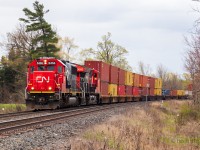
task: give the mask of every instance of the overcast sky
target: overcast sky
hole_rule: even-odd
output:
[[[184,36],[189,36],[189,32],[192,30],[194,22],[198,17],[197,13],[193,11],[193,8],[200,6],[200,3],[196,2],[192,2],[192,0],[56,0],[40,0],[40,2],[44,4],[45,8],[51,11],[46,15],[46,20],[53,25],[61,36],[67,36],[75,39],[76,44],[82,49],[91,47],[96,49],[97,42],[101,40],[101,36],[106,34],[107,32],[111,32],[112,36],[112,41],[126,48],[129,52],[127,59],[132,67],[136,69],[139,61],[149,64],[154,70],[158,64],[162,64],[168,68],[171,72],[181,73],[185,72],[184,67],[184,53],[186,49],[186,46],[184,42]],[[2,40],[2,36],[5,36],[7,32],[12,32],[19,23],[18,18],[25,16],[22,10],[25,7],[32,9],[33,0],[0,0],[0,33],[1,37],[0,40]],[[0,55],[6,54],[1,51]]]

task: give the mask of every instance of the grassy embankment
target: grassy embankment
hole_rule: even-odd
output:
[[[9,113],[16,112],[25,111],[26,109],[26,105],[24,104],[0,104],[0,114],[5,113]]]
[[[145,109],[145,107],[140,107],[131,109],[127,109],[126,113],[122,115],[115,116],[105,123],[91,127],[86,131],[76,138],[71,140],[71,145],[72,149],[110,149],[123,150],[146,149],[150,150],[155,149],[200,149],[200,111],[192,105],[191,101],[165,101],[164,103],[158,102],[154,102],[149,105],[148,109]]]

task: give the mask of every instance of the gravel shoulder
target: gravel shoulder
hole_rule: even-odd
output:
[[[134,102],[132,103],[126,103],[128,104],[121,107],[112,108],[111,110],[107,110],[102,112],[94,113],[88,114],[90,115],[79,116],[75,118],[66,120],[62,123],[56,124],[53,125],[48,127],[38,128],[34,130],[26,131],[25,133],[21,133],[7,137],[1,137],[0,140],[0,149],[5,149],[5,150],[9,149],[13,150],[30,149],[42,149],[46,150],[53,149],[70,149],[70,143],[69,141],[71,137],[76,137],[87,129],[96,124],[100,124],[100,123],[104,122],[110,118],[115,115],[123,114],[124,113],[130,109],[137,107],[143,106],[142,103]]]

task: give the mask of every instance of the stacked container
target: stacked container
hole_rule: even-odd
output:
[[[97,91],[99,94],[100,92],[102,96],[109,96],[109,84],[110,78],[109,80],[110,65],[101,61],[85,61],[85,66],[90,68],[93,69],[97,70],[99,73],[99,79],[100,77],[99,84],[101,86],[98,86]],[[115,82],[115,79],[111,79],[114,80]],[[111,87],[110,89],[112,89]]]
[[[125,90],[125,71],[119,68],[118,69],[118,93],[117,91],[119,97],[120,96],[125,96],[126,95]]]
[[[108,93],[111,97],[112,96],[116,97],[118,94],[118,80],[119,76],[118,72],[118,68],[114,66],[110,65],[109,72],[109,84]]]
[[[155,87],[154,94],[157,98],[161,98],[162,94],[162,79],[158,78],[156,78],[155,81]]]
[[[149,94],[152,98],[155,94],[154,92],[155,86],[155,81],[156,79],[152,77],[149,77],[148,82],[149,80]]]
[[[134,97],[140,97],[140,88],[139,90],[140,85],[139,78],[140,80],[140,75],[139,74],[133,73],[133,86],[132,93]]]
[[[126,93],[125,91],[126,95],[127,96],[132,96],[132,92],[133,78],[133,73],[128,71],[125,71],[125,89]]]
[[[140,75],[139,78],[139,83],[141,94],[141,96],[145,96],[149,95],[149,85],[148,76],[142,75]]]

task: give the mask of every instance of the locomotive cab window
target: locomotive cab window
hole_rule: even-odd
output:
[[[45,71],[45,66],[38,66],[38,71]]]
[[[62,73],[62,66],[58,66],[58,73]]]
[[[47,66],[47,71],[54,71],[55,69],[55,67],[53,66]]]
[[[30,73],[33,73],[34,69],[34,66],[31,66],[30,69]]]

